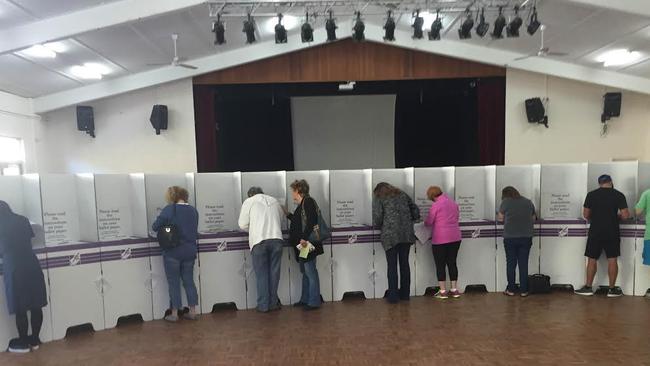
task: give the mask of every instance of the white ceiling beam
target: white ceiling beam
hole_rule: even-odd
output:
[[[601,8],[623,12],[648,17],[650,17],[650,1],[646,0],[565,0],[565,1],[577,3],[594,7]]]
[[[34,98],[34,113],[41,113],[106,97],[181,79],[195,76],[307,48],[311,45],[301,43],[299,33],[290,36],[287,44],[278,45],[271,40],[186,62],[199,67],[195,70],[178,67],[167,67],[104,81],[82,87]],[[563,78],[647,94],[650,94],[650,79],[559,61],[553,59],[536,57],[518,61],[513,60],[523,54],[452,40],[431,41],[425,40],[412,40],[410,32],[403,30],[396,30],[395,34],[397,41],[388,44],[400,47],[493,65],[540,73]],[[383,43],[384,32],[381,26],[366,23],[365,35],[368,40]],[[313,39],[319,40],[310,46],[325,44],[326,34],[323,28],[317,28]],[[346,30],[351,30],[351,21],[339,24],[338,38],[350,37]]]
[[[67,38],[87,32],[127,23],[150,17],[180,10],[205,3],[205,0],[158,0],[154,1],[138,0],[120,0],[54,17],[36,21],[23,25],[0,31],[0,55],[29,47],[36,44],[40,44]]]

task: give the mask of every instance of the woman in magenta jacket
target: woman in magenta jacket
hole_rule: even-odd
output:
[[[461,295],[457,287],[458,270],[456,260],[461,241],[461,233],[459,225],[459,207],[454,201],[441,191],[440,187],[434,186],[428,188],[427,192],[427,196],[433,203],[424,224],[432,228],[432,248],[440,289],[434,296],[440,299],[457,298]],[[446,283],[446,269],[448,270],[451,283],[451,289],[447,292]]]

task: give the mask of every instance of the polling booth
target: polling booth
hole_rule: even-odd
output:
[[[100,243],[105,326],[111,328],[115,327],[120,317],[137,314],[141,315],[144,321],[153,320],[150,273],[151,269],[149,251],[150,241],[148,237],[145,195],[144,174],[95,174],[95,189],[98,225],[97,230]]]
[[[91,324],[95,331],[104,329],[103,285],[101,267],[101,250],[98,242],[97,217],[95,198],[94,176],[90,174],[49,174],[40,176],[40,181],[45,241],[47,248],[47,259],[49,270],[50,294],[53,332],[53,340],[63,339],[69,327],[85,324]]]
[[[286,173],[287,195],[287,205],[289,212],[293,212],[298,205],[292,200],[290,185],[293,181],[303,179],[307,181],[310,187],[310,195],[317,203],[323,217],[326,223],[331,226],[330,219],[330,178],[329,171],[325,170],[319,171],[294,171]],[[332,251],[331,240],[326,240],[323,244],[324,253],[317,257],[317,262],[316,266],[319,274],[320,286],[321,295],[324,301],[332,301]],[[290,299],[292,304],[300,301],[302,290],[302,276],[296,256],[296,252],[291,248],[286,249],[289,255]]]
[[[496,170],[495,166],[484,166],[480,167],[456,167],[455,172],[455,196],[460,212],[460,225],[463,238],[458,255],[458,262],[459,275],[458,284],[459,290],[464,291],[469,286],[484,285],[487,291],[496,291],[496,238],[495,215],[495,192]]]
[[[402,190],[412,199],[414,199],[414,168],[405,168],[401,169],[372,169],[372,189],[380,182],[386,182]],[[380,237],[381,233],[380,229],[373,221],[374,233],[374,270],[375,298],[383,298],[388,288],[387,273],[387,262],[384,250],[382,246]],[[409,257],[411,276],[411,284],[410,293],[415,295],[416,291],[415,262],[416,253],[415,252],[415,246],[411,246]]]
[[[455,167],[441,167],[439,168],[414,168],[414,202],[419,208],[422,221],[425,220],[433,203],[426,195],[428,188],[432,186],[438,186],[447,195],[452,198],[455,196]],[[416,295],[423,296],[428,288],[433,288],[438,285],[435,262],[432,255],[431,231],[431,227],[424,227],[423,222],[415,226],[420,228],[415,233],[422,233],[416,243],[415,248],[416,253],[415,258],[415,277]]]
[[[498,166],[496,169],[496,209],[498,212],[502,200],[500,195],[504,187],[511,186],[518,190],[522,196],[532,201],[535,207],[536,213],[538,217],[540,205],[541,184],[540,179],[541,169],[541,165],[514,165],[512,166]],[[503,236],[503,222],[497,222],[497,267],[496,277],[497,291],[504,291],[507,286],[506,259]],[[528,273],[531,274],[539,273],[540,248],[539,223],[537,222],[534,227],[533,243],[530,252],[528,266]],[[516,283],[520,283],[519,274],[519,267],[516,270]]]
[[[242,187],[241,192],[242,201],[246,199],[248,190],[252,187],[260,187],[266,195],[276,198],[281,205],[286,205],[287,193],[286,175],[285,171],[273,171],[271,172],[250,172],[242,173],[241,177]],[[278,294],[281,304],[287,305],[291,302],[290,295],[290,277],[289,268],[290,252],[289,248],[285,246],[281,264],[281,275]],[[252,263],[252,259],[250,251],[245,251],[245,268],[247,295],[247,308],[255,308],[257,305],[257,290],[256,279]],[[283,232],[287,231],[287,224],[286,219],[283,219],[282,226]]]
[[[635,265],[635,282],[634,295],[639,296],[647,296],[650,290],[650,265],[644,265],[643,262],[644,236],[645,232],[645,228],[647,224],[645,218],[645,212],[636,217],[637,221],[636,238]],[[650,189],[650,163],[640,162],[638,165],[638,175],[637,202],[632,203],[628,201],[631,211],[636,204],[643,193],[644,192]]]
[[[233,173],[205,173],[195,174],[195,183],[197,208],[199,215],[199,245],[202,313],[210,313],[216,304],[234,303],[238,309],[246,309],[246,284],[244,272],[245,254],[249,249],[246,233],[240,231],[238,225],[238,219],[241,206],[241,172]]]
[[[47,266],[41,205],[40,184],[39,176],[34,173],[21,176],[0,176],[0,199],[8,203],[14,213],[27,217],[30,222],[35,235],[32,241],[32,246],[37,257],[40,261],[44,276],[48,298],[50,292]],[[6,347],[11,339],[17,337],[17,332],[15,324],[15,316],[9,315],[5,296],[3,262],[0,256],[0,347]],[[51,310],[49,305],[43,309],[43,324],[40,335],[42,341],[47,342],[52,340]]]
[[[374,268],[373,247],[374,237],[372,227],[372,173],[370,169],[364,170],[338,170],[330,171],[330,185],[332,232],[332,245],[333,301],[340,301],[346,292],[363,292],[366,298],[374,298]]]
[[[554,164],[542,165],[541,169],[540,236],[540,272],[549,276],[552,285],[571,285],[575,289],[582,287],[585,281],[585,259],[584,254],[587,236],[587,227],[582,212],[584,200],[587,193],[587,183],[588,167],[586,163],[576,163],[572,164]]]
[[[189,204],[195,207],[194,178],[194,173],[180,173],[178,174],[145,174],[145,198],[147,213],[147,230],[152,238],[156,238],[156,233],[152,231],[152,225],[162,210],[168,204],[165,200],[165,194],[169,186],[178,186],[187,189],[189,194]],[[150,283],[153,300],[153,315],[154,319],[162,319],[170,306],[169,292],[163,263],[162,252],[157,242],[154,239],[150,241],[150,258],[151,266]],[[196,286],[199,293],[199,307],[201,292],[199,270],[199,262],[200,258],[198,258],[195,264],[195,268],[194,273]],[[181,292],[183,300],[183,305],[187,307],[187,302],[185,292],[181,285]]]

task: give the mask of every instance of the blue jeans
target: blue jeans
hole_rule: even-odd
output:
[[[169,289],[170,302],[173,309],[182,309],[182,303],[180,285],[181,279],[187,296],[188,304],[190,307],[198,305],[198,293],[194,281],[194,269],[195,259],[181,261],[170,256],[163,255],[164,265],[166,275]]]
[[[405,300],[409,300],[410,296],[410,271],[409,256],[411,244],[409,243],[401,243],[385,251],[387,262],[388,292],[388,300],[394,302],[400,299]],[[398,262],[399,264],[399,289],[398,286]]]
[[[529,255],[532,244],[532,238],[528,237],[522,238],[504,238],[504,246],[506,254],[507,270],[507,279],[508,283],[507,288],[508,291],[514,292],[516,288],[515,279],[515,269],[518,265],[519,269],[520,289],[522,293],[528,293],[528,269]]]
[[[316,265],[317,259],[315,258],[309,261],[299,263],[301,273],[303,274],[302,279],[302,290],[300,302],[313,307],[319,307],[321,303],[320,284],[318,271]]]
[[[280,303],[277,293],[279,284],[280,276],[281,259],[283,250],[283,240],[279,239],[268,239],[256,244],[251,251],[253,266],[255,272],[257,285],[257,310],[264,312],[278,308]]]

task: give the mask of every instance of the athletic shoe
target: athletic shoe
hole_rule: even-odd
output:
[[[303,307],[307,304],[301,301],[299,301],[295,303],[294,302],[293,307]]]
[[[320,309],[320,307],[316,306],[305,305],[304,308],[303,306],[304,311],[311,311]]]
[[[453,289],[449,291],[449,295],[453,298],[457,298],[461,297],[461,293],[456,289]]]
[[[183,319],[190,320],[198,320],[198,316],[197,314],[187,313],[183,315]]]
[[[527,292],[524,292],[520,293],[520,296],[523,297],[528,297],[529,295],[529,293]]]
[[[583,286],[581,289],[574,291],[575,294],[583,296],[593,296],[594,294],[592,287],[588,286]]]
[[[26,353],[30,352],[30,348],[28,343],[25,341],[18,338],[13,338],[9,343],[8,351],[12,353]]]
[[[623,296],[623,293],[621,289],[622,288],[616,287],[612,288],[609,288],[608,290],[607,297],[618,297]]]
[[[502,293],[505,295],[510,297],[515,296],[515,293],[511,291],[507,290],[506,290]]]
[[[440,299],[448,299],[448,293],[447,291],[443,291],[439,290],[434,296],[435,298]]]
[[[164,320],[170,322],[176,322],[178,321],[178,317],[179,316],[170,314],[164,317]]]
[[[37,336],[36,336],[33,335],[28,337],[28,343],[32,351],[33,350],[38,350],[41,344],[40,338]]]

